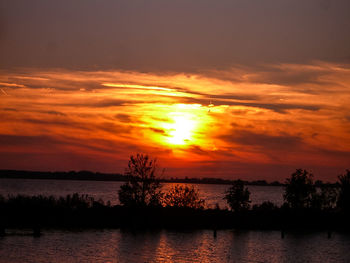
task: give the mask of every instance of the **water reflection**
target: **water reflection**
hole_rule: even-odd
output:
[[[281,239],[279,231],[248,231],[218,230],[217,238],[213,238],[213,231],[207,230],[185,232],[171,231],[142,231],[134,232],[119,230],[93,230],[78,232],[54,231],[46,230],[41,238],[35,238],[28,236],[10,236],[0,239],[0,263],[19,262],[123,262],[350,262],[350,236],[339,233],[334,233],[331,239],[327,239],[326,233],[287,233],[285,238]]]

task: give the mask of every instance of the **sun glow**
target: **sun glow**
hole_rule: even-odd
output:
[[[189,118],[191,117],[184,115],[186,116],[174,116],[173,119],[173,123],[169,124],[169,128],[170,132],[169,133],[168,142],[175,145],[184,145],[190,142],[192,138],[193,134],[193,132],[196,126],[196,122],[193,120]]]
[[[164,130],[166,135],[165,140],[162,142],[168,145],[183,147],[185,146],[197,144],[200,140],[199,135],[201,129],[204,124],[203,119],[203,112],[202,105],[198,104],[177,104],[172,106],[172,109],[166,114],[167,122],[163,122],[161,126]]]

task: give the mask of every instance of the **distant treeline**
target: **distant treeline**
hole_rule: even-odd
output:
[[[126,181],[126,176],[119,174],[109,174],[96,172],[86,171],[71,171],[67,172],[59,171],[52,172],[44,171],[46,172],[40,171],[35,171],[13,170],[0,170],[0,178],[10,178],[33,179],[43,179],[66,180],[81,180],[104,181]]]
[[[68,171],[70,172],[58,171],[51,172],[45,171],[35,171],[13,170],[0,170],[0,178],[10,178],[33,179],[43,179],[66,180],[80,180],[103,181],[126,181],[129,179],[126,175],[115,173],[116,174],[103,173],[87,171]],[[219,178],[176,178],[172,177],[168,179],[160,179],[161,182],[178,183],[205,184],[214,184],[231,185],[234,180],[223,179]],[[268,182],[264,180],[247,181],[243,180],[245,185],[272,186],[283,186],[284,184],[278,181]],[[330,185],[334,184],[324,183],[318,179],[315,183],[318,187],[325,184]]]

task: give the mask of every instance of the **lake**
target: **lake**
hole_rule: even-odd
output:
[[[116,230],[85,230],[80,232],[51,230],[45,230],[43,235],[39,238],[16,234],[0,238],[0,263],[21,262],[30,263],[63,262],[67,263],[80,262],[109,263],[120,262],[134,263],[145,262],[259,262],[324,262],[350,262],[350,236],[335,232],[329,240],[325,232],[307,233],[286,233],[285,239],[281,239],[280,231],[249,231],[219,230],[215,239],[213,235],[213,231],[205,230],[187,232],[171,231],[139,232],[135,233],[114,229]]]
[[[280,231],[264,231],[218,230],[216,239],[212,230],[180,231],[161,230],[157,231],[143,231],[133,232],[117,229],[70,231],[47,229],[43,229],[43,235],[39,238],[32,237],[30,229],[6,229],[7,236],[0,238],[0,263],[25,262],[23,263],[60,262],[70,263],[77,262],[102,262],[106,263],[123,262],[133,263],[144,262],[350,262],[350,235],[335,231],[328,240],[326,232],[287,232],[282,240]],[[46,195],[62,196],[73,193],[88,194],[104,201],[110,200],[112,204],[118,204],[117,192],[123,182],[79,181],[73,181],[18,179],[0,179],[0,194],[5,196],[9,194]],[[283,187],[271,186],[248,186],[251,193],[252,204],[257,204],[266,201],[271,201],[281,206],[283,200]],[[199,190],[201,198],[205,199],[209,207],[213,207],[217,203],[222,207],[226,206],[223,196],[229,185],[208,185],[201,184],[193,186]],[[174,184],[163,184],[163,190],[167,191]]]
[[[63,196],[74,193],[85,194],[91,195],[96,199],[101,199],[106,202],[110,200],[112,205],[119,204],[118,195],[118,191],[120,187],[124,182],[86,181],[62,180],[46,180],[24,179],[0,179],[0,195],[6,196],[9,194],[14,195],[18,194],[31,195],[46,195]],[[222,208],[227,207],[226,202],[223,198],[226,190],[231,186],[227,185],[200,184],[192,184],[199,191],[200,197],[206,201],[206,206],[214,208],[217,203]],[[280,206],[283,202],[283,187],[279,186],[248,186],[251,196],[252,205],[256,204],[260,204],[265,201],[270,201]],[[162,188],[164,192],[168,191],[175,184],[171,183],[165,183]]]

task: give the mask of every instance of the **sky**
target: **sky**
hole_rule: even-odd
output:
[[[105,172],[124,172],[130,154],[144,153],[158,159],[159,166],[165,169],[164,177],[213,177],[231,179],[282,181],[298,168],[304,168],[313,172],[316,180],[335,181],[337,176],[350,167],[350,2],[319,0],[300,1],[290,0],[242,0],[146,1],[78,0],[74,1],[0,0],[0,169],[17,169],[51,171],[87,170]]]

